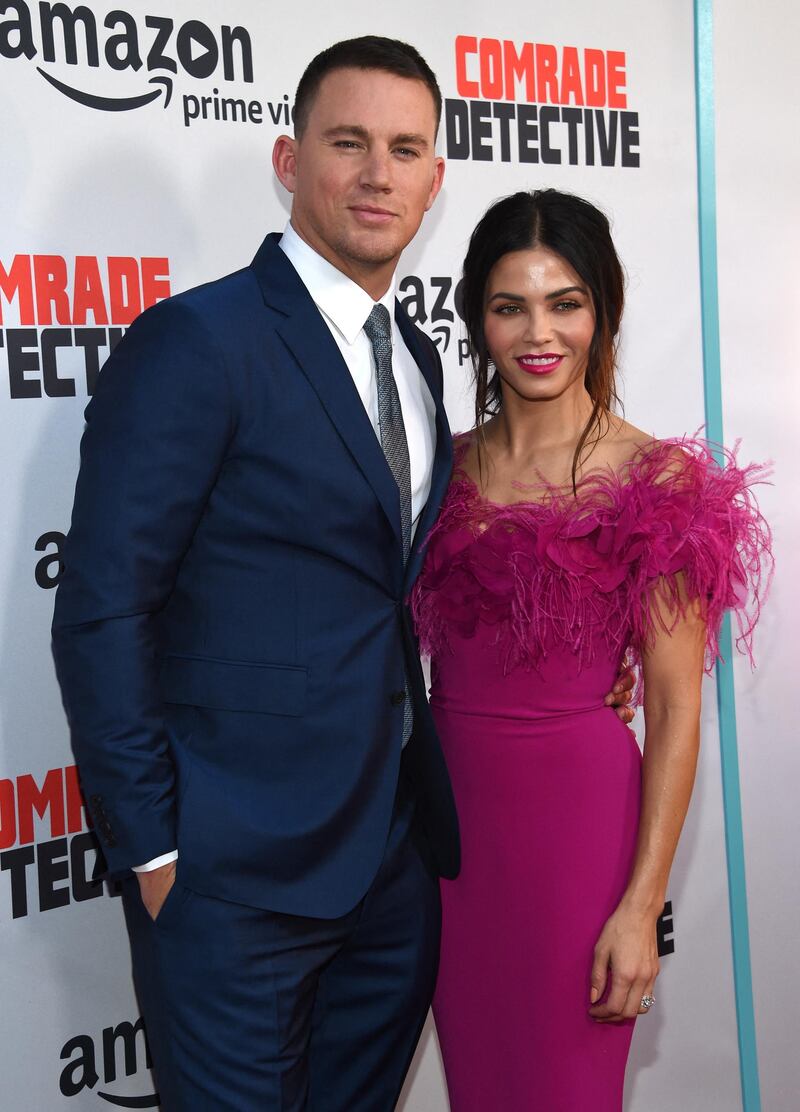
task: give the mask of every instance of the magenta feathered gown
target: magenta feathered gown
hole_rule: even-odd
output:
[[[731,455],[722,469],[701,441],[654,442],[619,474],[591,476],[580,485],[577,499],[553,493],[546,501],[499,506],[485,501],[458,464],[466,443],[456,444],[456,469],[439,518],[428,539],[424,567],[411,599],[422,650],[432,657],[431,702],[453,784],[462,833],[462,871],[456,880],[442,882],[443,924],[440,972],[434,1005],[452,1112],[619,1112],[633,1023],[598,1025],[587,1015],[593,949],[604,924],[622,897],[633,861],[640,803],[640,751],[633,734],[603,702],[626,654],[635,664],[654,629],[648,598],[657,582],[673,590],[681,572],[687,598],[699,600],[708,625],[708,664],[713,662],[723,610],[737,609],[740,639],[748,650],[768,558],[769,533],[749,490],[762,473],[757,467],[739,468]]]

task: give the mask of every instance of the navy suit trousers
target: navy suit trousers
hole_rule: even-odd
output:
[[[135,877],[124,881],[123,898],[132,948],[136,988],[146,1023],[164,1112],[391,1112],[395,1107],[432,997],[439,955],[440,910],[438,882],[426,867],[412,838],[413,804],[409,789],[400,787],[382,865],[364,898],[348,914],[331,920],[272,912],[207,896],[181,885],[179,861],[176,882],[154,923],[143,906]]]

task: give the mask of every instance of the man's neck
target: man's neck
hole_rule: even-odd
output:
[[[293,215],[290,219],[291,226],[298,237],[313,251],[365,291],[376,303],[384,296],[391,286],[399,259],[394,259],[382,264],[360,264],[359,261],[340,256],[334,252],[323,242],[318,240],[298,226]]]

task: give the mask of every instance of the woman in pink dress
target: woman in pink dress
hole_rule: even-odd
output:
[[[663,908],[668,875],[691,793],[698,750],[701,677],[717,656],[717,634],[725,608],[738,610],[740,643],[748,650],[768,560],[769,533],[750,493],[761,469],[739,466],[731,454],[720,467],[706,444],[695,440],[658,441],[613,414],[615,347],[623,305],[623,276],[604,215],[579,198],[549,190],[511,196],[492,206],[473,233],[464,267],[465,316],[477,375],[476,430],[457,440],[455,471],[411,601],[422,647],[432,658],[431,702],[452,778],[462,831],[462,870],[458,879],[442,883],[443,929],[440,971],[434,1009],[453,1112],[619,1112],[634,1018],[652,1006],[657,972],[656,921]],[[634,735],[603,701],[626,657],[640,668],[646,731],[643,759]]]

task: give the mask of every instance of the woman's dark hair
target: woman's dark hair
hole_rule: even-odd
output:
[[[493,204],[481,219],[471,237],[464,264],[463,307],[476,380],[475,424],[479,428],[487,417],[499,411],[501,400],[501,380],[496,370],[490,370],[490,359],[484,336],[485,293],[491,269],[507,253],[539,247],[547,248],[562,257],[590,291],[596,319],[584,381],[593,404],[592,411],[578,441],[572,462],[572,485],[575,492],[577,470],[586,441],[594,434],[594,443],[602,436],[602,418],[619,399],[615,380],[617,339],[624,302],[624,280],[621,264],[614,248],[606,216],[593,205],[577,196],[552,189],[518,192]]]
[[[437,132],[442,112],[442,98],[440,89],[433,71],[415,48],[404,42],[379,36],[364,36],[337,42],[314,57],[301,76],[295,96],[294,113],[295,136],[300,139],[307,125],[310,112],[324,77],[332,71],[347,68],[367,70],[379,70],[398,76],[422,81],[430,91],[434,104]]]

